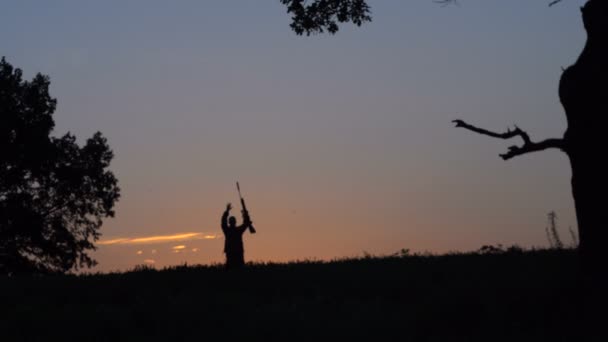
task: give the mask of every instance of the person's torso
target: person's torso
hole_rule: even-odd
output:
[[[238,252],[243,251],[243,246],[242,233],[235,228],[227,228],[225,235],[225,244],[224,251],[225,253]]]

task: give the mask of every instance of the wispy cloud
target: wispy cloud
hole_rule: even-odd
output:
[[[219,238],[214,234],[190,232],[192,233],[181,233],[169,235],[163,235],[139,237],[123,237],[97,241],[97,245],[127,245],[148,244],[152,244],[172,242],[195,240],[210,240]]]
[[[155,264],[155,260],[153,259],[144,259],[144,263],[152,265]]]
[[[173,253],[188,252],[185,250],[186,246],[184,245],[179,245],[178,246],[174,246],[172,247],[172,251]]]

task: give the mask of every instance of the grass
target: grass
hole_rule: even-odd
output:
[[[144,269],[124,273],[12,278],[0,278],[0,335],[3,341],[79,340],[84,341],[172,341],[229,339],[266,340],[310,340],[314,338],[432,341],[573,341],[579,336],[581,323],[577,256],[573,250],[491,250],[484,253],[472,253],[441,255],[409,255],[338,260],[330,262],[298,262],[283,264],[250,264],[246,270],[227,272],[219,266],[183,266],[160,270]]]

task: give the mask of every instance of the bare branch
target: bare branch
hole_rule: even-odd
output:
[[[540,151],[551,148],[556,148],[565,151],[565,143],[563,139],[547,139],[540,142],[533,142],[527,133],[516,126],[513,130],[509,129],[503,133],[497,133],[481,128],[476,127],[467,123],[462,120],[453,120],[455,127],[461,127],[479,134],[485,135],[496,138],[508,140],[515,137],[519,137],[523,140],[524,144],[520,146],[513,145],[508,148],[508,152],[499,155],[505,160],[507,160],[520,155],[533,152]]]
[[[435,0],[432,2],[439,4],[443,7],[444,7],[453,3],[453,4],[458,5],[458,1],[456,0]]]
[[[549,3],[549,7],[550,7],[557,4],[561,2],[563,0],[554,0]]]
[[[456,0],[434,0],[433,2],[440,4],[442,6],[446,6],[452,3],[457,4],[458,4],[458,1]],[[561,0],[552,0],[551,2],[550,0],[549,7],[550,7],[559,3],[563,1]]]

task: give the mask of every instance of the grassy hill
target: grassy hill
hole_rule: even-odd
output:
[[[581,291],[577,278],[578,270],[576,252],[569,250],[515,251],[508,252],[438,255],[409,255],[389,257],[369,257],[328,262],[299,262],[284,264],[255,264],[242,271],[226,271],[217,266],[188,266],[159,270],[141,269],[125,273],[72,276],[51,276],[0,278],[0,322],[2,341],[48,340],[111,341],[158,341],[215,340],[222,337],[232,340],[309,340],[313,338],[436,341],[574,341],[582,322],[578,295]]]

